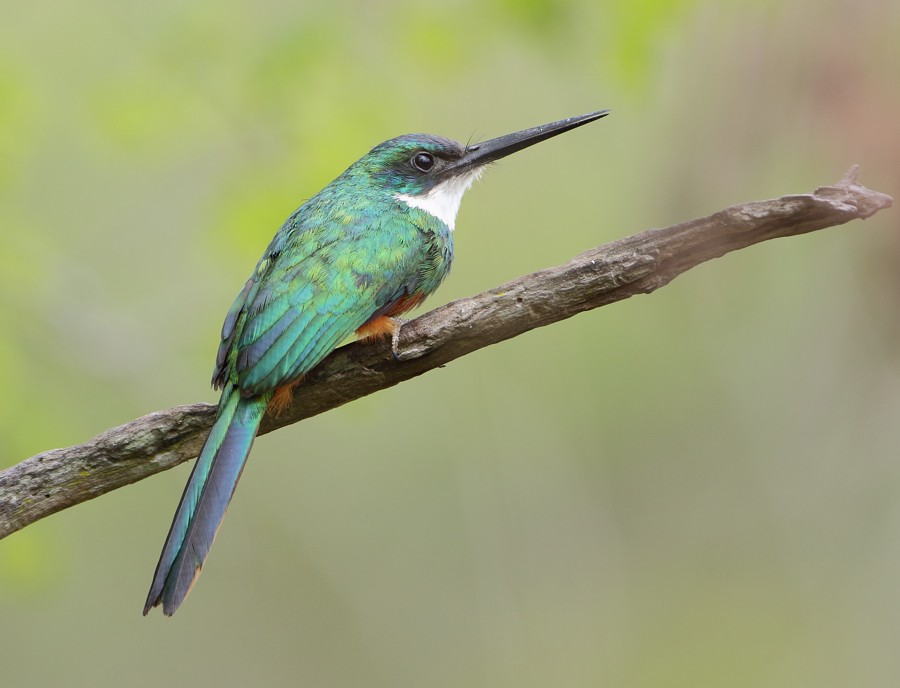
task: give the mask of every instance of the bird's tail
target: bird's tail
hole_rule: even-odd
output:
[[[145,616],[151,608],[162,604],[165,615],[173,614],[188,594],[202,567],[240,476],[268,402],[268,397],[242,398],[237,390],[226,389],[217,419],[196,462],[178,507],[163,548],[143,611]]]

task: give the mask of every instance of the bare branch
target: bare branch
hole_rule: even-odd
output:
[[[712,215],[663,229],[649,230],[582,253],[565,264],[527,275],[492,290],[442,306],[403,326],[400,341],[403,361],[395,362],[386,344],[354,343],[336,350],[310,374],[296,395],[293,406],[279,417],[264,419],[261,434],[326,411],[424,373],[478,349],[601,306],[658,289],[697,264],[768,239],[798,235],[868,217],[892,204],[890,197],[857,184],[855,165],[837,185],[820,187],[812,193],[733,206]],[[215,406],[195,403],[156,412],[107,431],[82,445],[44,452],[0,472],[0,539],[46,516],[177,465],[197,455],[214,418]]]

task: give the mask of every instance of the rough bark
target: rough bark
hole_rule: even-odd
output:
[[[656,290],[699,263],[766,240],[802,234],[868,217],[892,204],[890,197],[857,184],[855,167],[836,185],[819,187],[814,192],[733,206],[712,215],[662,229],[653,229],[586,251],[564,264],[524,276],[486,292],[442,306],[404,325],[400,337],[401,362],[394,359],[387,343],[354,343],[336,350],[306,378],[292,405],[279,417],[266,417],[259,433],[267,433],[422,374],[476,350],[597,307]],[[215,414],[215,406],[199,403],[158,411],[106,431],[82,445],[43,452],[0,472],[0,539],[48,515],[160,472],[198,455]]]

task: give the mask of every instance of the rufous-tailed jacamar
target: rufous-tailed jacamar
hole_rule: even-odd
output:
[[[394,318],[411,309],[437,289],[449,271],[453,256],[452,234],[462,196],[490,162],[609,114],[604,110],[547,124],[468,146],[438,136],[421,134],[399,136],[375,147],[293,213],[277,233],[225,317],[212,381],[215,388],[222,390],[214,424],[187,483],[157,565],[143,613],[160,604],[167,615],[173,614],[188,594],[201,569],[240,476],[263,415],[289,405],[293,391],[304,375],[352,333],[365,337],[390,334],[396,355],[398,323]]]

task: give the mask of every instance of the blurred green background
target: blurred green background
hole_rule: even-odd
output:
[[[863,223],[751,248],[697,268],[658,293],[611,306],[466,357],[439,371],[259,440],[198,588],[175,618],[139,615],[154,565],[189,469],[187,465],[56,515],[0,542],[0,663],[3,686],[294,685],[392,687],[894,686],[900,673],[900,340],[897,211]],[[624,235],[710,213],[732,203],[812,190],[861,163],[861,183],[896,196],[900,188],[900,4],[892,0],[800,0],[796,2],[477,0],[446,2],[57,2],[4,4],[0,42],[0,467],[53,447],[70,445],[152,410],[215,397],[207,386],[223,314],[287,213],[376,143],[401,133],[427,131],[463,140],[489,137],[605,106],[613,116],[497,164],[465,198],[458,223],[455,271],[428,307],[477,292]]]

